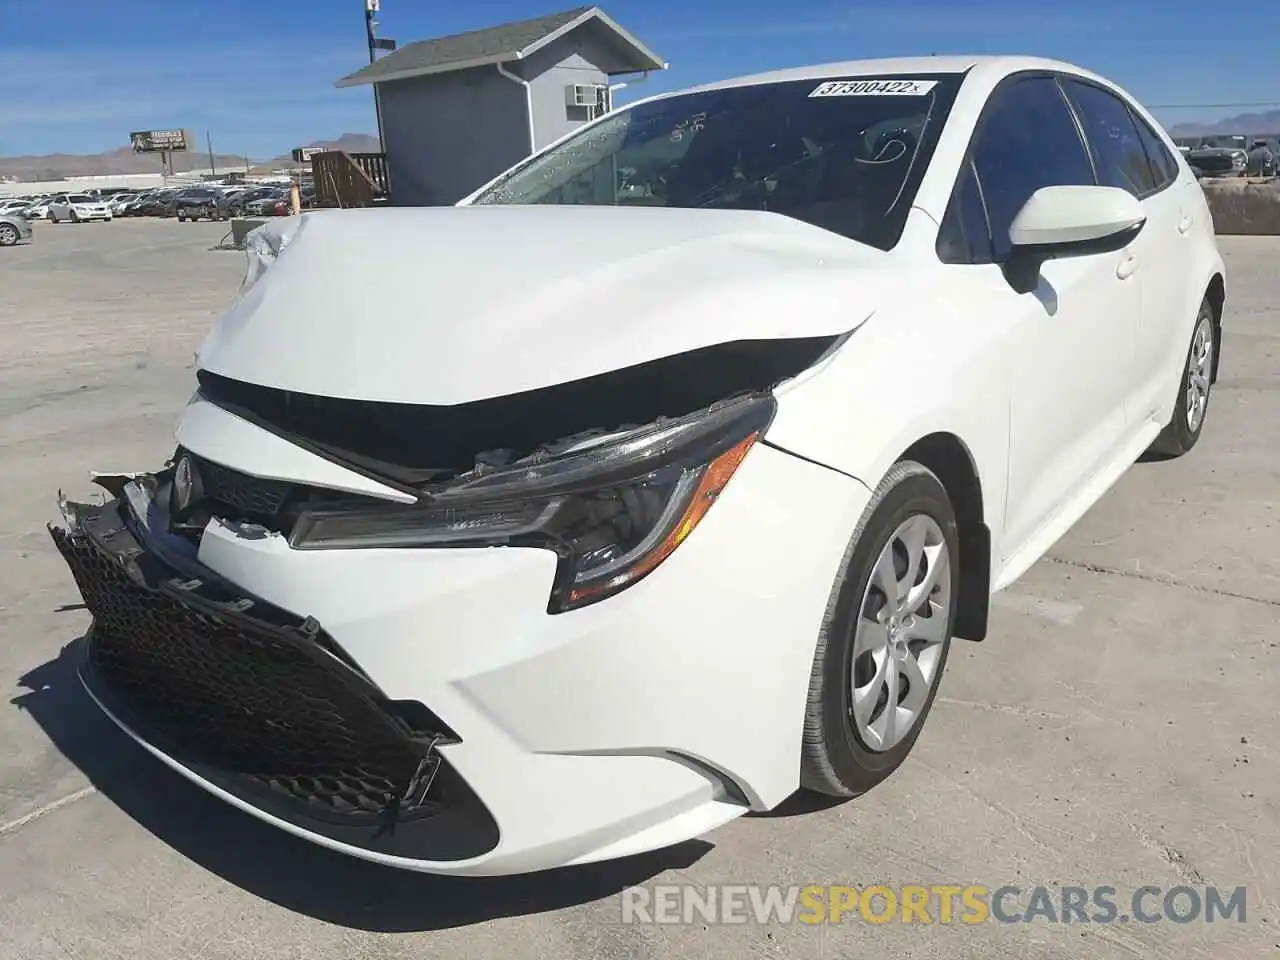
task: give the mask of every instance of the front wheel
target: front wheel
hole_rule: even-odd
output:
[[[1210,398],[1218,340],[1218,330],[1212,305],[1207,298],[1201,302],[1181,376],[1172,418],[1150,447],[1151,452],[1168,457],[1177,457],[1189,452],[1197,443],[1204,426]]]
[[[51,212],[49,215],[49,219],[51,223],[55,224],[59,223],[58,217]]]
[[[806,712],[802,750],[801,786],[834,797],[854,797],[876,786],[903,763],[917,739],[934,700],[947,659],[959,594],[958,533],[954,512],[946,490],[936,475],[919,463],[904,460],[893,467],[875,491],[847,548],[840,575],[834,583],[816,648]]]
[[[19,239],[18,229],[9,223],[0,223],[0,247],[12,246],[17,244]]]

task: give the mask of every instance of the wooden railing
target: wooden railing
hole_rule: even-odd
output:
[[[311,161],[315,191],[315,206],[345,208],[370,206],[377,200],[386,199],[388,188],[385,153],[362,153],[350,154],[344,151],[326,151],[312,155]]]
[[[386,158],[385,153],[356,153],[348,155],[378,187],[382,195],[386,196],[389,192]]]

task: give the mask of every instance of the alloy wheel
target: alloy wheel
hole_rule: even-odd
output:
[[[951,560],[945,536],[935,519],[924,514],[914,514],[899,525],[883,547],[863,594],[853,641],[850,716],[860,740],[874,752],[890,751],[912,731],[929,701],[930,690],[937,677],[951,621]]]
[[[15,227],[10,224],[0,224],[0,246],[7,246],[16,244],[18,240],[18,233]]]
[[[1204,417],[1207,406],[1213,365],[1214,336],[1211,318],[1203,313],[1198,322],[1192,342],[1187,366],[1186,391],[1186,414],[1187,426],[1193,434],[1198,430]]]

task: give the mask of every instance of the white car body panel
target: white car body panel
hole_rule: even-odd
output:
[[[304,484],[401,503],[412,503],[415,499],[411,494],[368,478],[287,441],[214,404],[196,398],[184,409],[176,430],[176,439],[180,445],[196,450],[209,460],[229,467],[249,461],[253,463],[255,477]]]
[[[907,282],[884,253],[795,220],[755,212],[534,206],[371,210],[354,217],[337,210],[304,214],[283,231],[290,239],[278,258],[217,325],[198,351],[202,370],[302,393],[384,402],[454,404],[533,390],[732,340],[780,339],[840,334],[861,324],[878,300]],[[353,286],[352,271],[379,279]],[[546,236],[573,237],[570,243],[540,243]],[[352,317],[359,317],[360,337],[353,337]],[[502,270],[504,282],[491,282],[492,271]]]
[[[314,833],[231,794],[136,734],[148,749],[195,782],[255,816],[326,847],[397,867],[463,875],[505,874],[582,863],[648,850],[695,836],[747,811],[772,809],[799,787],[803,722],[817,637],[852,534],[881,480],[911,446],[941,433],[958,441],[973,463],[992,545],[986,586],[998,591],[1019,577],[1123,474],[1169,420],[1197,308],[1214,278],[1225,276],[1203,196],[1179,153],[1179,181],[1142,203],[1147,223],[1125,250],[1045,262],[1036,290],[1017,294],[999,265],[941,263],[936,239],[976,122],[996,85],[1018,71],[1056,70],[1111,84],[1069,65],[1029,58],[933,58],[832,64],[715,84],[735,87],[786,80],[968,71],[895,249],[886,253],[773,213],[660,209],[470,206],[484,187],[453,209],[317,212],[275,221],[253,233],[245,288],[199,349],[201,371],[280,390],[358,401],[448,406],[515,395],[730,341],[841,337],[814,365],[776,385],[777,414],[691,535],[648,576],[604,601],[548,616],[557,555],[537,547],[296,549],[280,534],[215,517],[197,547],[202,566],[298,617],[314,617],[389,697],[425,703],[460,734],[440,753],[482,799],[501,832],[493,850],[466,860],[397,857]],[[340,464],[198,397],[179,421],[179,445],[200,457],[252,476],[405,503],[406,491]]]
[[[655,572],[611,601],[552,617],[544,616],[556,556],[539,549],[294,551],[279,536],[240,535],[233,526],[214,520],[204,534],[199,560],[212,570],[296,614],[315,616],[391,697],[419,699],[450,720],[464,742],[441,751],[483,798],[503,829],[500,846],[477,862],[395,864],[439,872],[480,875],[534,869],[549,862],[588,861],[678,818],[694,830],[666,841],[683,840],[750,809],[726,799],[715,780],[668,755],[705,758],[741,786],[754,808],[772,807],[794,792],[810,663],[831,582],[811,576],[814,569],[835,569],[870,494],[862,484],[766,446],[756,446],[693,538]],[[745,636],[805,638],[799,650],[791,643],[740,645]],[[193,432],[184,441],[198,455],[222,453]],[[653,709],[654,690],[662,690],[679,709]],[[707,663],[739,663],[749,656],[750,670],[711,670]],[[778,563],[778,557],[806,557],[806,563]],[[778,499],[778,489],[795,491],[794,499]]]

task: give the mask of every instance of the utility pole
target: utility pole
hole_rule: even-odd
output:
[[[364,0],[366,35],[368,49],[369,63],[376,63],[378,48],[387,48],[394,49],[394,41],[379,41],[376,37],[376,30],[378,23],[376,16],[380,9],[380,0]],[[385,145],[383,139],[382,115],[378,85],[374,83],[373,88],[379,147],[380,152],[385,152]]]
[[[213,150],[211,142],[210,130],[206,129],[206,141],[210,171],[210,175],[216,175],[216,169]]]

